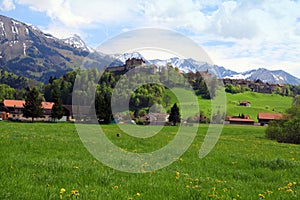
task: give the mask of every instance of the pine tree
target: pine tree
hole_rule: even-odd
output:
[[[54,122],[57,118],[58,120],[62,118],[64,114],[62,102],[60,90],[59,91],[58,87],[55,87],[52,91],[52,100],[54,103],[53,108],[52,106],[51,117]]]
[[[179,109],[176,103],[172,106],[169,118],[169,122],[172,122],[174,126],[176,126],[178,122],[179,124],[181,120],[180,115]]]
[[[24,107],[23,112],[23,116],[27,118],[32,118],[32,123],[34,120],[34,118],[42,117],[43,115],[42,100],[37,89],[35,87],[31,89],[25,99],[25,104],[23,105]]]

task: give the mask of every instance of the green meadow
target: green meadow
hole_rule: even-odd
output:
[[[240,114],[250,115],[250,118],[255,120],[257,123],[257,116],[258,112],[284,113],[286,112],[286,110],[292,106],[293,97],[283,96],[276,94],[265,94],[253,92],[245,92],[236,94],[226,93],[226,116],[237,116]],[[189,107],[195,102],[191,101],[192,97],[188,92],[181,89],[175,88],[177,89],[173,89],[178,92],[180,95],[185,97],[182,102],[183,107],[184,111],[187,115],[192,116],[196,115],[195,110]],[[204,112],[205,115],[210,116],[211,114],[211,100],[203,99],[197,96],[199,104],[199,110]],[[171,96],[171,105],[176,102],[178,102],[177,98],[173,94],[170,90],[167,90],[166,93]],[[249,107],[239,106],[239,102],[248,100],[252,105]]]
[[[218,142],[213,150],[202,160],[198,156],[208,125],[201,125],[192,144],[183,155],[169,166],[155,172],[140,174],[125,173],[111,169],[95,159],[84,147],[76,131],[74,124],[62,123],[20,123],[0,122],[0,199],[113,199],[150,199],[237,199],[299,199],[300,185],[300,165],[299,146],[295,145],[278,143],[265,138],[265,127],[243,126],[225,126]],[[135,152],[143,152],[152,151],[160,148],[172,140],[177,131],[177,127],[165,127],[162,132],[149,139],[135,139],[124,133],[119,138],[115,134],[121,130],[115,125],[106,125],[102,127],[110,141],[128,151]]]

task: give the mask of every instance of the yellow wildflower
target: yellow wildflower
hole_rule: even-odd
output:
[[[79,191],[74,189],[74,190],[71,191],[71,194],[77,196],[79,196]]]
[[[66,189],[65,188],[61,188],[60,192],[61,194],[66,192]]]
[[[140,193],[136,193],[136,195],[134,196],[140,197],[142,195]]]
[[[117,189],[120,188],[116,185],[112,187],[115,189]]]
[[[294,161],[296,159],[293,157],[289,159],[292,161]]]
[[[287,187],[290,188],[293,186],[293,182],[292,184],[291,182],[287,184]]]
[[[262,194],[258,194],[259,197],[263,199],[266,197]]]
[[[133,198],[129,197],[128,200],[133,200]]]
[[[216,189],[216,187],[212,187],[212,191],[215,191]]]
[[[286,192],[289,193],[293,192],[293,190],[291,189],[287,189]]]
[[[176,171],[176,176],[179,176],[180,174],[180,172]]]

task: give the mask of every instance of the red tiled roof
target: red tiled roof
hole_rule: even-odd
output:
[[[273,120],[277,119],[281,119],[283,116],[283,114],[279,113],[258,113],[258,119]]]
[[[43,109],[47,109],[51,110],[54,104],[53,102],[42,102],[42,105]]]
[[[25,101],[23,100],[4,100],[3,103],[5,107],[10,107],[23,108],[23,104],[25,104]]]
[[[250,119],[236,118],[229,118],[229,121],[240,122],[253,122],[254,124],[254,120]]]
[[[4,100],[3,103],[5,107],[10,107],[23,108],[23,104],[25,104],[25,100]],[[47,109],[45,110],[50,109],[48,110],[52,109],[52,108],[54,104],[53,102],[42,102],[42,105],[43,109]]]

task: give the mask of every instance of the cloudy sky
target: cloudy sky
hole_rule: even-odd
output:
[[[208,53],[214,63],[236,71],[243,71],[255,68],[282,69],[300,78],[300,0],[242,0],[238,1],[214,0],[116,0],[50,0],[46,1],[38,0],[1,0],[0,5],[0,14],[37,26],[42,30],[55,36],[61,38],[67,37],[73,34],[79,34],[91,47],[96,47],[104,41],[125,31],[146,27],[163,28],[174,30],[192,39]]]

